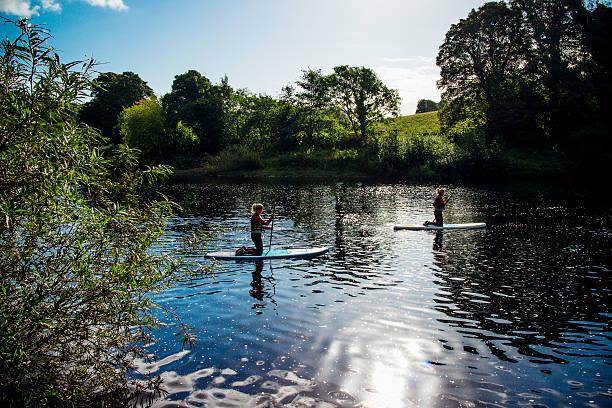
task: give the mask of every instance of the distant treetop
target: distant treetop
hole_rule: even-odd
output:
[[[417,104],[417,108],[415,114],[437,111],[439,108],[438,103],[435,102],[431,100],[425,99],[420,99]]]

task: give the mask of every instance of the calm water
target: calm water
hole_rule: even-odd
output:
[[[313,260],[280,260],[263,262],[223,262],[215,277],[185,282],[161,300],[176,309],[186,323],[196,328],[199,339],[196,349],[182,351],[172,330],[159,332],[159,341],[150,347],[160,358],[151,368],[164,377],[169,395],[155,406],[220,407],[563,407],[612,406],[612,298],[611,294],[612,212],[606,203],[593,203],[595,197],[561,189],[546,191],[535,188],[492,190],[450,186],[454,194],[445,211],[445,222],[487,222],[486,230],[434,232],[424,231],[393,231],[392,224],[419,223],[431,218],[435,186],[425,185],[351,183],[227,182],[167,186],[163,191],[184,207],[184,212],[172,222],[167,239],[171,242],[181,235],[217,224],[224,228],[215,249],[230,249],[249,244],[249,206],[256,201],[264,203],[266,216],[274,205],[277,216],[272,243],[273,248],[330,246],[329,254]]]

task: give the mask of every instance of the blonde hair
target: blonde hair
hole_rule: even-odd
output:
[[[443,188],[437,188],[436,192],[439,196],[440,193],[444,193],[445,191],[445,189]]]
[[[253,214],[255,214],[259,208],[263,210],[264,206],[260,203],[255,203],[252,205],[251,212]]]

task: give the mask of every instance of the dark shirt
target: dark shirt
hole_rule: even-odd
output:
[[[438,211],[440,211],[444,210],[445,206],[445,204],[440,196],[437,196],[434,201],[433,205],[435,210]]]
[[[251,223],[251,233],[254,234],[261,234],[263,229],[263,223],[264,223],[260,216],[257,214],[253,214],[250,221]]]

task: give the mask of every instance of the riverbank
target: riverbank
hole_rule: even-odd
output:
[[[227,157],[223,160],[214,159],[202,165],[176,167],[171,177],[175,181],[196,181],[203,178],[218,177],[247,178],[257,179],[274,178],[340,179],[357,180],[402,180],[438,182],[505,182],[528,181],[563,181],[572,178],[571,168],[560,154],[551,151],[515,149],[502,152],[493,159],[477,162],[464,156],[442,164],[428,161],[386,162],[377,157],[369,157],[352,150],[339,150],[310,153],[295,153],[262,158],[258,154],[255,160],[246,161],[237,156],[232,158]]]
[[[169,163],[175,167],[173,179],[186,181],[219,176],[250,178],[308,178],[405,180],[433,182],[508,182],[542,180],[567,180],[576,172],[576,166],[560,151],[549,148],[506,148],[486,149],[480,144],[460,147],[440,132],[440,125],[437,111],[380,121],[376,126],[373,137],[359,149],[343,148],[332,148],[279,153],[250,151],[246,146],[231,145],[213,157],[172,157]]]

